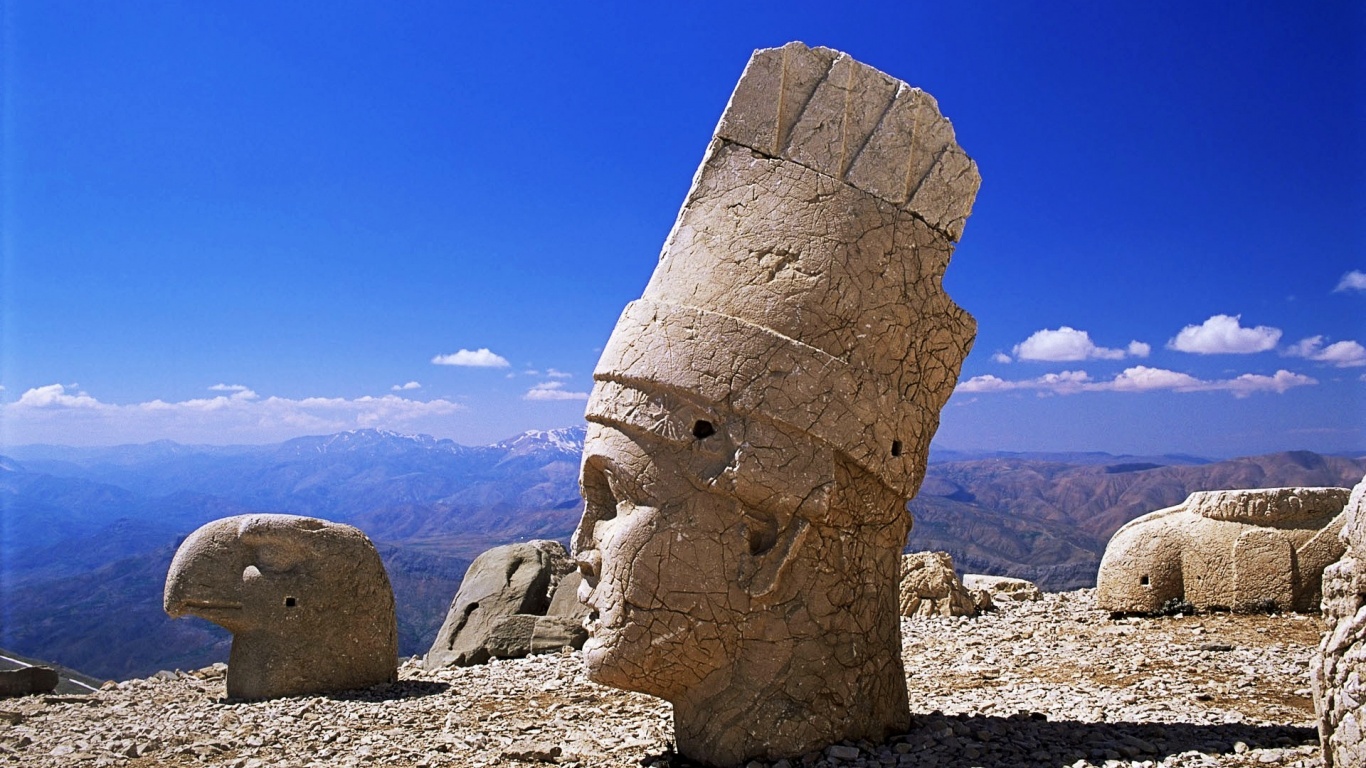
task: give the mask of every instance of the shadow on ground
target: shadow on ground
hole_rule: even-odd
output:
[[[843,759],[829,756],[827,750],[788,760],[790,766],[840,765],[888,754],[898,757],[898,766],[933,766],[937,768],[1065,768],[1083,760],[1098,766],[1108,760],[1158,761],[1170,756],[1192,751],[1211,756],[1230,755],[1257,749],[1285,749],[1318,744],[1318,734],[1314,728],[1286,725],[1217,724],[1049,721],[1040,713],[1024,713],[1009,717],[930,714],[914,716],[912,729],[879,745],[863,742],[842,745],[857,747],[860,755]],[[698,764],[670,750],[644,758],[640,765],[652,768],[703,768]]]
[[[402,680],[397,682],[380,685],[365,689],[328,694],[327,698],[338,701],[358,701],[365,702],[390,701],[421,698],[443,693],[449,689],[450,684],[442,682],[407,680]]]

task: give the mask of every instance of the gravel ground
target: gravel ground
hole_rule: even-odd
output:
[[[1115,620],[1095,608],[1093,590],[1047,595],[1039,602],[1007,604],[987,615],[969,619],[903,619],[903,650],[914,717],[912,730],[880,744],[842,744],[793,760],[751,764],[751,768],[813,766],[1037,767],[1128,766],[1322,766],[1306,670],[1323,625],[1316,616],[1219,614]],[[652,698],[604,688],[583,679],[579,654],[566,653],[430,673],[407,662],[397,683],[353,694],[247,703],[225,701],[221,667],[112,684],[94,695],[30,697],[0,701],[0,766],[214,766],[220,768],[312,768],[367,765],[429,767],[558,764],[570,766],[683,766],[687,762],[669,754],[670,706]]]

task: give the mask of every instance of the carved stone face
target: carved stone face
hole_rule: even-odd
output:
[[[742,546],[739,529],[732,521],[734,501],[696,488],[684,467],[669,454],[649,456],[644,446],[616,429],[592,424],[586,445],[582,481],[587,504],[575,543],[585,578],[579,597],[597,612],[597,623],[584,650],[590,677],[598,682],[669,698],[696,684],[730,655],[723,647],[734,640],[719,634],[738,623],[734,608],[727,604],[731,587],[719,564],[735,559],[726,553]],[[697,614],[712,614],[716,619],[702,626],[694,619]]]
[[[586,507],[573,544],[585,578],[579,598],[598,613],[585,653],[589,676],[598,682],[675,700],[692,690],[721,682],[713,677],[734,661],[745,636],[765,620],[764,611],[773,601],[783,565],[793,559],[808,525],[795,514],[821,514],[829,481],[829,454],[807,440],[785,433],[773,425],[748,420],[674,396],[657,396],[633,414],[648,413],[648,430],[589,423],[581,480]],[[773,471],[781,456],[784,472],[780,488]]]

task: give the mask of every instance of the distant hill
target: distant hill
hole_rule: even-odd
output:
[[[919,494],[909,505],[916,522],[908,543],[910,548],[948,550],[960,570],[1016,576],[1037,581],[1044,588],[1057,591],[1092,586],[1105,544],[1118,527],[1145,513],[1180,503],[1193,491],[1298,486],[1354,486],[1366,472],[1366,460],[1295,451],[1206,463],[1192,463],[1182,458],[1162,465],[1163,457],[1112,457],[1108,464],[1091,453],[1083,463],[1029,458],[993,458],[931,463]]]
[[[529,432],[489,446],[472,447],[430,437],[367,429],[262,446],[187,446],[165,441],[107,448],[18,447],[0,461],[0,645],[30,656],[52,659],[101,678],[143,676],[164,668],[191,668],[226,659],[228,634],[199,619],[173,621],[161,611],[161,592],[170,557],[183,537],[208,520],[253,511],[311,515],[358,526],[375,541],[395,587],[402,655],[425,653],[471,560],[490,546],[537,537],[568,541],[583,508],[576,483],[585,428]],[[1120,525],[1138,515],[1180,502],[1193,490],[1301,485],[1353,485],[1366,471],[1366,460],[1295,452],[1223,461],[1184,456],[1115,456],[1107,454],[956,453],[936,450],[920,495],[909,504],[916,520],[908,549],[947,549],[961,570],[1021,576],[1058,591],[1092,584],[1105,541]]]

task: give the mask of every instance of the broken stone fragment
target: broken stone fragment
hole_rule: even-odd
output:
[[[1180,505],[1146,514],[1121,527],[1108,542],[1097,576],[1097,604],[1112,613],[1156,613],[1183,602],[1199,609],[1314,611],[1319,608],[1323,570],[1341,556],[1344,548],[1338,536],[1342,523],[1341,512],[1350,492],[1344,488],[1276,488],[1248,490],[1195,492]]]
[[[586,637],[586,629],[575,635],[559,623],[542,621],[538,626],[537,619],[544,619],[554,600],[556,589],[564,578],[574,572],[575,565],[562,544],[545,539],[494,547],[479,555],[469,567],[451,604],[447,617],[424,660],[428,668],[481,664],[494,657],[517,658],[532,652],[558,651],[564,644],[579,648]],[[572,611],[563,595],[556,604],[570,613],[562,617],[564,623],[581,624],[586,611],[580,607]],[[569,641],[550,647],[546,646],[560,639]]]
[[[164,609],[174,618],[192,614],[218,624],[234,634],[225,681],[229,698],[254,699],[333,692],[368,687],[397,680],[397,629],[392,588],[378,554],[370,540],[355,527],[294,515],[259,514],[223,518],[201,527],[182,542],[171,564],[164,591]]]
[[[900,556],[911,523],[904,507],[923,479],[928,446],[975,334],[975,321],[944,293],[941,280],[978,188],[978,175],[932,97],[837,51],[794,43],[754,53],[726,108],[643,295],[625,308],[595,370],[581,478],[586,508],[573,542],[583,580],[579,595],[594,611],[584,660],[592,680],[672,701],[678,751],[710,766],[792,758],[846,739],[879,741],[910,723],[897,617]]]
[[[1004,602],[1017,601],[1036,601],[1042,598],[1042,592],[1032,581],[1009,577],[979,574],[965,574],[962,579],[962,585],[970,591],[979,590],[988,594],[992,600]]]
[[[900,588],[900,614],[909,617],[941,617],[974,616],[982,610],[989,610],[992,606],[990,594],[982,590],[969,590],[957,578],[950,555],[945,552],[917,552],[903,555]]]
[[[54,691],[61,680],[55,669],[43,666],[32,666],[14,670],[0,670],[0,697],[14,697],[48,693]]]
[[[550,604],[546,612],[546,616],[559,617],[581,624],[590,615],[591,609],[578,600],[578,594],[579,586],[582,582],[582,575],[579,571],[575,570],[564,575],[552,593]]]

